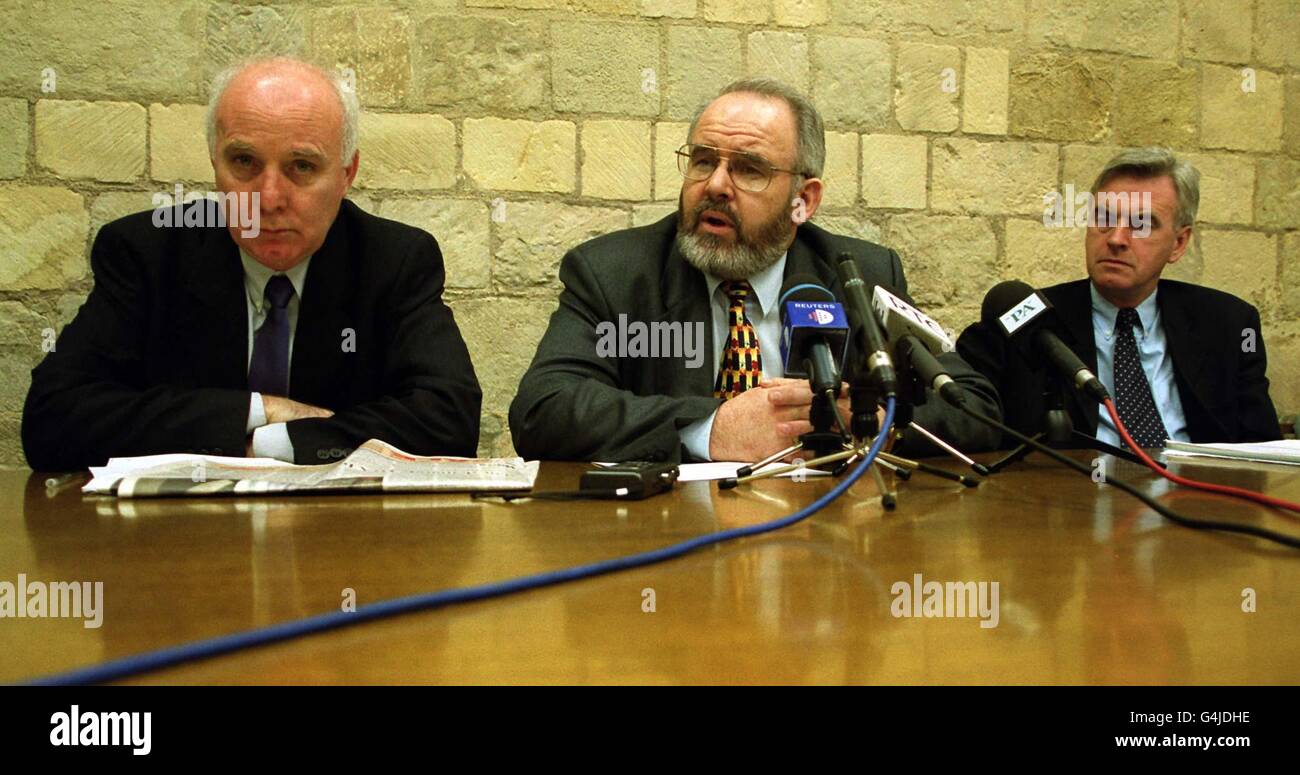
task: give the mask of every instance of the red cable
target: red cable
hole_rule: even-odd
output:
[[[1277,508],[1300,512],[1300,504],[1272,497],[1246,489],[1204,482],[1187,478],[1171,473],[1154,462],[1141,447],[1134,442],[1120,419],[1113,399],[1107,398],[1105,405],[1119,433],[1129,448],[1150,468],[1165,478],[1177,484],[1188,487],[1243,498]]]

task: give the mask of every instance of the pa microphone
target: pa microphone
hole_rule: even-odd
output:
[[[1075,388],[1083,391],[1100,403],[1104,403],[1109,397],[1108,392],[1097,378],[1062,340],[1058,332],[1064,330],[1053,307],[1043,295],[1022,281],[1005,281],[993,287],[986,295],[982,305],[981,318],[983,323],[996,329],[1013,342],[1030,362],[1047,362]]]
[[[866,377],[880,392],[882,396],[897,396],[899,388],[898,378],[883,336],[874,316],[866,285],[850,252],[841,252],[837,259],[839,276],[844,287],[849,316],[853,329],[861,338],[862,350],[866,360]]]
[[[807,274],[796,274],[788,278],[778,300],[778,307],[782,324],[781,351],[785,376],[809,378],[813,392],[818,395],[830,391],[839,395],[840,371],[848,341],[849,325],[843,308],[817,278]]]

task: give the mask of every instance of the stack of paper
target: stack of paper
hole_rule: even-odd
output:
[[[1200,456],[1256,462],[1265,462],[1300,465],[1300,440],[1281,440],[1266,442],[1229,444],[1225,443],[1203,444],[1180,442],[1171,440],[1166,443],[1166,457],[1185,457]]]

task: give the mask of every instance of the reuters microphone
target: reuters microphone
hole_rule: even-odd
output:
[[[818,395],[828,391],[839,395],[840,373],[848,341],[849,325],[844,309],[831,292],[811,275],[794,274],[788,279],[778,301],[782,325],[781,350],[783,369],[787,377],[808,378],[813,392]]]

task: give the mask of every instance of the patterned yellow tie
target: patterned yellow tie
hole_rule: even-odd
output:
[[[713,396],[726,400],[737,396],[749,388],[758,386],[761,382],[762,366],[758,340],[753,327],[747,319],[745,312],[745,301],[752,291],[748,281],[725,281],[721,287],[729,299],[728,318],[729,328],[727,341],[723,351]]]

